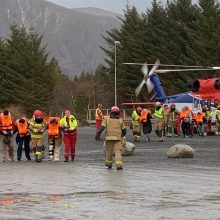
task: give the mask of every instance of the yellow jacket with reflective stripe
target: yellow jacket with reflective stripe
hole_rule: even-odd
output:
[[[163,107],[162,107],[158,110],[155,109],[154,113],[154,117],[155,116],[158,118],[163,119],[164,117],[164,111]]]
[[[32,138],[36,138],[38,139],[43,138],[43,133],[47,126],[46,121],[45,123],[44,119],[42,123],[37,123],[36,124],[35,119],[34,117],[28,121],[31,135]]]
[[[122,119],[122,118],[117,119],[115,118],[110,118],[108,117],[103,121],[102,126],[104,126],[106,128],[106,132],[105,139],[108,140],[121,140],[122,138],[122,130],[126,128],[124,123]]]
[[[72,115],[71,114],[69,118],[69,122],[70,128],[69,126],[68,130],[71,131],[77,128],[77,124],[78,126],[76,118]],[[60,126],[62,127],[66,127],[67,126],[66,117],[65,115],[60,121]]]
[[[132,124],[135,125],[140,125],[140,120],[139,122],[140,117],[136,111],[135,109],[132,113]]]

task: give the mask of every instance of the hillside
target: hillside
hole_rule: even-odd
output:
[[[104,62],[104,54],[98,46],[106,44],[100,35],[105,35],[106,31],[116,27],[116,28],[120,27],[120,22],[117,18],[118,14],[95,8],[75,9],[70,9],[53,4],[44,0],[0,0],[0,36],[3,38],[8,38],[10,32],[9,28],[10,24],[15,24],[19,25],[23,24],[27,27],[34,26],[40,34],[43,34],[43,42],[46,46],[51,56],[55,56],[58,61],[63,72],[71,76],[78,75],[83,71],[93,71],[99,64]]]

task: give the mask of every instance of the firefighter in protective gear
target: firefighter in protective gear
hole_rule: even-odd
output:
[[[96,121],[96,130],[98,130],[101,125],[103,118],[102,109],[102,105],[100,104],[99,103],[95,113]]]
[[[150,137],[149,134],[151,133],[152,129],[152,125],[151,121],[152,117],[151,112],[149,109],[143,109],[141,113],[140,120],[141,124],[142,122],[143,128],[143,133],[144,133],[146,137],[145,141],[147,142],[147,141],[149,142],[150,141]]]
[[[45,151],[44,143],[43,141],[44,137],[43,135],[46,128],[47,128],[47,124],[44,118],[43,112],[39,110],[35,110],[33,114],[33,118],[28,121],[31,135],[31,140],[30,144],[31,150],[32,151],[35,153],[35,158],[36,162],[41,162],[44,156],[44,149]]]
[[[141,131],[141,127],[140,118],[142,110],[142,108],[140,107],[138,107],[133,111],[132,116],[132,126],[133,136],[135,143],[136,141],[138,142],[140,141]]]
[[[69,110],[65,110],[64,112],[65,116],[60,120],[60,127],[62,128],[63,134],[63,140],[65,147],[65,156],[64,154],[65,159],[64,162],[68,162],[69,161],[69,157],[71,157],[71,161],[73,162],[75,157],[75,147],[77,139],[77,122],[76,118],[72,115],[71,114]]]
[[[59,117],[51,117],[49,118],[48,127],[48,134],[49,152],[49,160],[58,161],[59,161],[60,157],[60,146],[62,142],[62,137],[61,130],[59,125],[60,119]]]
[[[106,141],[105,165],[110,169],[112,168],[112,162],[113,152],[115,155],[115,161],[116,169],[119,170],[123,168],[122,163],[122,140],[126,133],[126,128],[122,118],[120,118],[120,111],[118,107],[116,106],[112,106],[110,116],[105,119],[96,134],[95,139],[99,138],[102,132],[102,131],[106,129],[105,139]]]
[[[216,113],[215,111],[216,117],[215,121],[216,123],[216,128],[215,135],[220,135],[220,104],[217,108]]]
[[[8,110],[4,110],[4,111],[5,112],[1,113],[0,122],[3,138],[2,148],[2,152],[3,162],[6,162],[7,160],[7,147],[8,149],[9,156],[12,162],[13,160],[14,162],[14,150],[12,142],[13,136],[14,124],[13,119],[11,115]]]
[[[188,106],[184,106],[181,112],[180,113],[181,126],[183,134],[185,138],[189,137],[190,133],[191,135],[190,129],[190,125],[192,121],[192,116],[191,111]]]
[[[16,141],[18,145],[17,154],[17,160],[20,161],[22,157],[22,149],[24,143],[24,145],[25,155],[27,160],[31,160],[30,155],[30,139],[31,141],[30,131],[27,119],[25,117],[18,119],[16,122],[17,134]]]
[[[163,136],[164,136],[163,132],[164,128],[164,123],[165,117],[164,110],[161,103],[160,102],[156,102],[155,104],[155,108],[154,112],[153,117],[155,120],[155,133],[160,137],[159,141],[163,142]]]
[[[177,131],[178,117],[180,113],[176,108],[175,104],[171,104],[170,108],[168,110],[165,114],[165,117],[167,121],[168,127],[168,133],[167,135],[168,137],[172,137],[172,135],[177,136]]]

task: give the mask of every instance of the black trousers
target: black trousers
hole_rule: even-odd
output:
[[[190,129],[190,122],[184,122],[183,120],[182,125],[182,131],[184,136],[186,136],[190,134],[191,134]]]
[[[30,160],[30,142],[31,138],[30,135],[22,137],[19,136],[19,133],[16,138],[16,141],[18,145],[17,154],[17,159],[20,160],[21,160],[22,156],[22,149],[24,143],[24,145],[25,155],[28,160]]]

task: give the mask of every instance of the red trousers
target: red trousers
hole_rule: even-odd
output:
[[[98,130],[102,123],[102,120],[96,120],[96,129]]]
[[[77,139],[77,134],[75,133],[73,134],[64,134],[63,139],[63,140],[65,147],[65,153],[64,157],[67,158],[69,158],[70,155],[72,159],[73,158],[75,157],[75,147]]]

